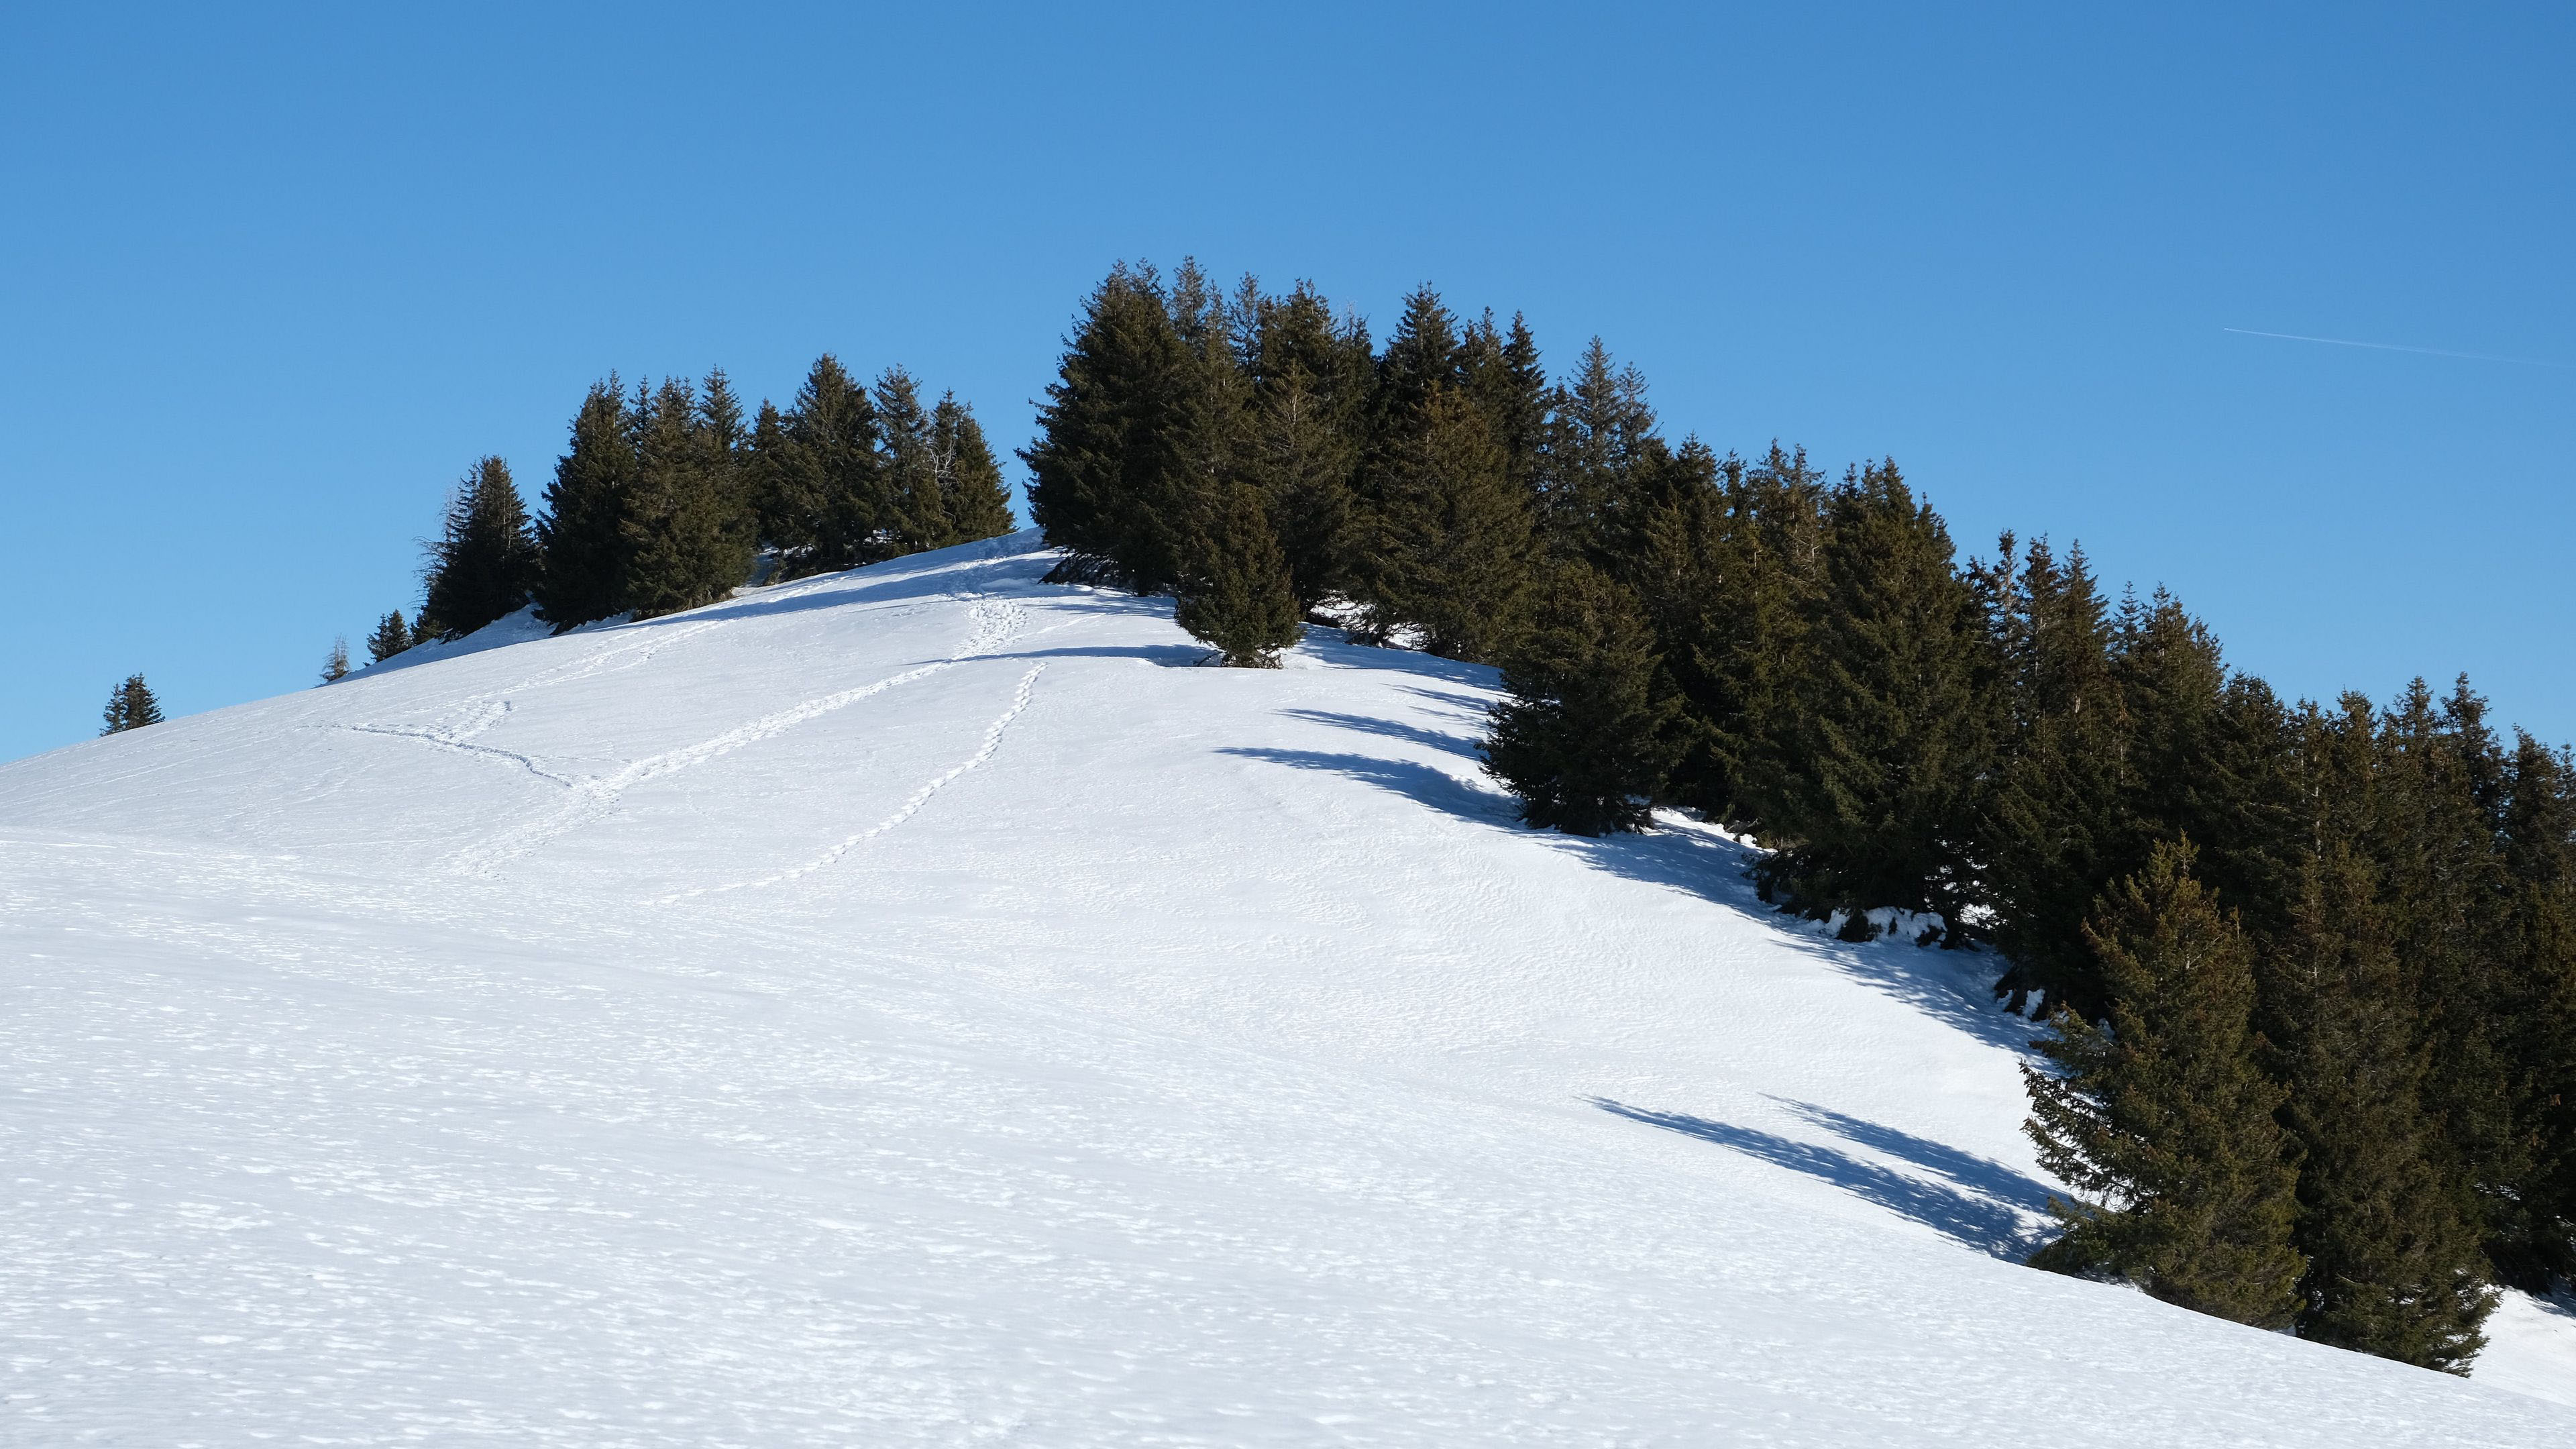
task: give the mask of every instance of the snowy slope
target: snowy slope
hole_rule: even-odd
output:
[[[2247,1330],[2016,1266],[2046,1191],[2018,1134],[2017,1025],[1988,1005],[1972,959],[1895,944],[1848,947],[1760,912],[1737,873],[1740,847],[1678,820],[1646,838],[1591,843],[1522,831],[1472,758],[1487,671],[1319,640],[1276,673],[1202,669],[1162,603],[1037,583],[1049,561],[1028,535],[773,589],[686,615],[483,649],[0,766],[0,1443],[31,1444],[852,1445],[2569,1444],[2576,1408]],[[2489,1370],[2526,1392],[2576,1390],[2576,1318],[2517,1300]]]

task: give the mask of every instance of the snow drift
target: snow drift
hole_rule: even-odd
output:
[[[1524,831],[1474,760],[1488,671],[1313,639],[1280,672],[1207,670],[1163,602],[1038,583],[1051,559],[1028,534],[759,592],[690,614],[469,651],[0,766],[0,1140],[0,1439],[13,1444],[853,1445],[2566,1444],[2576,1318],[2513,1299],[2480,1372],[2518,1394],[2260,1333],[2020,1267],[2049,1192],[2019,1135],[2021,1024],[1990,1005],[1980,959],[1891,941],[1847,945],[1753,903],[1736,842],[1676,818],[1646,837],[1590,842]]]

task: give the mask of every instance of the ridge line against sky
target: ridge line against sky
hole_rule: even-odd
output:
[[[329,645],[419,601],[419,543],[476,457],[503,455],[536,506],[576,403],[594,378],[729,371],[745,399],[785,398],[826,349],[866,376],[895,363],[973,403],[1011,471],[1077,301],[1116,258],[1198,259],[1219,277],[1305,278],[1384,327],[1425,277],[1462,313],[1525,311],[1555,373],[1595,334],[1646,375],[1668,432],[1753,454],[1777,437],[1828,465],[1893,455],[1971,553],[2002,530],[2082,542],[2104,578],[2170,587],[2249,669],[2296,697],[2470,675],[2503,720],[2574,740],[2576,425],[2559,364],[2459,368],[2445,350],[2346,339],[2476,337],[2479,357],[2528,363],[2576,354],[2574,235],[2576,9],[2516,4],[2454,14],[2316,4],[2075,13],[2056,7],[1333,5],[1277,13],[1164,6],[918,10],[786,5],[733,14],[649,2],[611,12],[462,5],[431,13],[295,7],[30,10],[0,53],[0,179],[24,224],[0,230],[11,348],[0,355],[1,760],[89,738],[109,689],[140,669],[175,716],[311,685]],[[2221,330],[2249,318],[2322,345],[2273,349]]]

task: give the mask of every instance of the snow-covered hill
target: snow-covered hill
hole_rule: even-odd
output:
[[[2016,1266],[2047,1192],[2019,1135],[2018,1024],[1988,1003],[1977,959],[1894,943],[1853,947],[1760,911],[1739,876],[1740,846],[1680,820],[1647,837],[1593,843],[1520,830],[1472,756],[1491,675],[1420,656],[1310,642],[1278,673],[1205,669],[1161,602],[1038,584],[1049,560],[1028,535],[768,590],[687,615],[468,652],[0,766],[0,1443],[49,1444],[1084,1445],[2561,1445],[2576,1441],[2576,1408],[2252,1331]],[[2576,1318],[2516,1299],[2481,1377],[2576,1398]]]

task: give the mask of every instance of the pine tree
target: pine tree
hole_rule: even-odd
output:
[[[905,370],[896,366],[881,374],[874,390],[874,407],[879,421],[882,453],[880,471],[889,505],[887,517],[888,548],[894,555],[942,547],[955,540],[946,509],[940,476],[938,441],[931,413],[921,404],[919,383]]]
[[[2000,669],[1976,590],[1955,571],[1951,542],[1939,516],[1912,496],[1891,461],[1852,471],[1828,499],[1821,548],[1821,580],[1798,636],[1806,657],[1767,705],[1773,711],[1755,780],[1764,836],[1783,847],[1766,866],[1811,911],[1891,905],[1936,912],[1953,924],[1981,897],[1974,849],[1981,795],[1994,756]]]
[[[1544,531],[1552,547],[1561,553],[1580,554],[1615,570],[1640,551],[1652,504],[1652,484],[1668,453],[1655,433],[1656,418],[1645,400],[1645,381],[1634,367],[1617,369],[1598,336],[1591,340],[1569,384],[1552,398],[1545,453],[1538,480]]]
[[[2164,1301],[2252,1325],[2280,1327],[2295,1313],[2302,1260],[2290,1243],[2298,1175],[2274,1115],[2284,1095],[2258,1068],[2250,1018],[2256,1000],[2251,951],[2236,923],[2191,876],[2193,853],[2186,843],[2158,845],[2143,871],[2109,890],[2088,930],[2113,1002],[2108,1033],[2063,1008],[2052,1018],[2055,1036],[2038,1044],[2061,1072],[2023,1067],[2034,1110],[2026,1126],[2044,1167],[2093,1201],[2052,1201],[2066,1232],[2033,1258],[2034,1267],[2126,1279]]]
[[[1032,471],[1029,498],[1033,519],[1066,557],[1053,578],[1116,583],[1144,594],[1168,590],[1177,581],[1201,521],[1204,440],[1197,360],[1176,326],[1152,268],[1120,265],[1089,296],[1039,412],[1039,439],[1020,455]]]
[[[626,593],[632,544],[627,526],[637,472],[634,419],[615,374],[591,387],[572,423],[570,443],[546,492],[547,515],[537,526],[542,562],[535,591],[539,616],[560,631],[631,609]],[[454,622],[440,618],[441,628],[453,632]]]
[[[385,616],[366,641],[371,661],[380,663],[411,648],[414,642],[402,613],[396,609]]]
[[[1286,296],[1259,299],[1249,353],[1251,396],[1246,471],[1261,489],[1301,606],[1311,606],[1349,586],[1352,567],[1354,490],[1373,364],[1364,330],[1355,322],[1336,322],[1328,303],[1306,282]]]
[[[103,713],[102,736],[141,728],[162,722],[163,717],[156,698],[141,674],[137,673],[130,676],[113,690]]]
[[[951,392],[945,393],[932,412],[932,438],[944,510],[956,541],[965,542],[1001,536],[1017,529],[1007,485],[971,407],[958,401]]]
[[[1528,500],[1507,478],[1504,454],[1484,416],[1457,390],[1443,386],[1431,392],[1419,429],[1399,447],[1390,445],[1381,460],[1377,499],[1371,511],[1371,546],[1364,556],[1355,591],[1367,611],[1369,631],[1380,637],[1399,629],[1415,631],[1424,649],[1446,657],[1481,662],[1504,660],[1522,635],[1537,560]]]
[[[1296,643],[1303,631],[1285,560],[1269,525],[1260,495],[1251,485],[1238,481],[1230,486],[1225,505],[1212,511],[1204,535],[1192,552],[1198,561],[1179,589],[1175,620],[1190,633],[1220,651],[1226,664],[1241,667],[1276,668],[1278,651]]]
[[[2370,864],[2339,844],[2310,864],[2288,938],[2266,969],[2282,1075],[2290,1087],[2285,1119],[2302,1152],[2296,1244],[2308,1257],[2297,1324],[2302,1338],[2461,1374],[2482,1343],[2479,1325],[2493,1305],[2464,1184],[2443,1174],[2435,1160],[2442,1147],[2421,1096],[2428,1060],[2413,1000]]]
[[[1507,658],[1502,677],[1509,698],[1495,708],[1483,752],[1488,770],[1518,796],[1525,823],[1584,836],[1643,829],[1677,751],[1670,726],[1679,707],[1665,679],[1644,612],[1627,589],[1577,558],[1553,567],[1539,594],[1531,636]]]
[[[747,577],[752,551],[752,520],[742,508],[740,490],[733,485],[734,454],[720,428],[711,425],[694,390],[682,380],[667,379],[648,396],[639,385],[636,407],[635,467],[623,521],[626,573],[620,600],[640,619],[697,607],[724,598]]]
[[[345,636],[336,636],[320,675],[320,684],[328,685],[345,678],[351,673],[348,646]]]
[[[2516,1083],[2514,1132],[2527,1145],[2523,1175],[2511,1187],[2508,1207],[2490,1206],[2487,1226],[2491,1256],[2502,1279],[2527,1291],[2543,1292],[2576,1275],[2576,764],[2518,731],[2505,795],[2503,852],[2508,894],[2501,950],[2510,982],[2509,1042]]]
[[[526,511],[503,459],[489,455],[476,463],[452,495],[440,539],[429,546],[423,614],[434,620],[445,635],[462,636],[482,628],[525,605],[538,576],[539,558]]]
[[[777,552],[782,579],[854,567],[886,557],[887,515],[878,419],[868,394],[832,354],[817,357],[790,408],[781,414],[764,403],[761,419],[755,423],[751,453],[752,491],[759,543]]]

